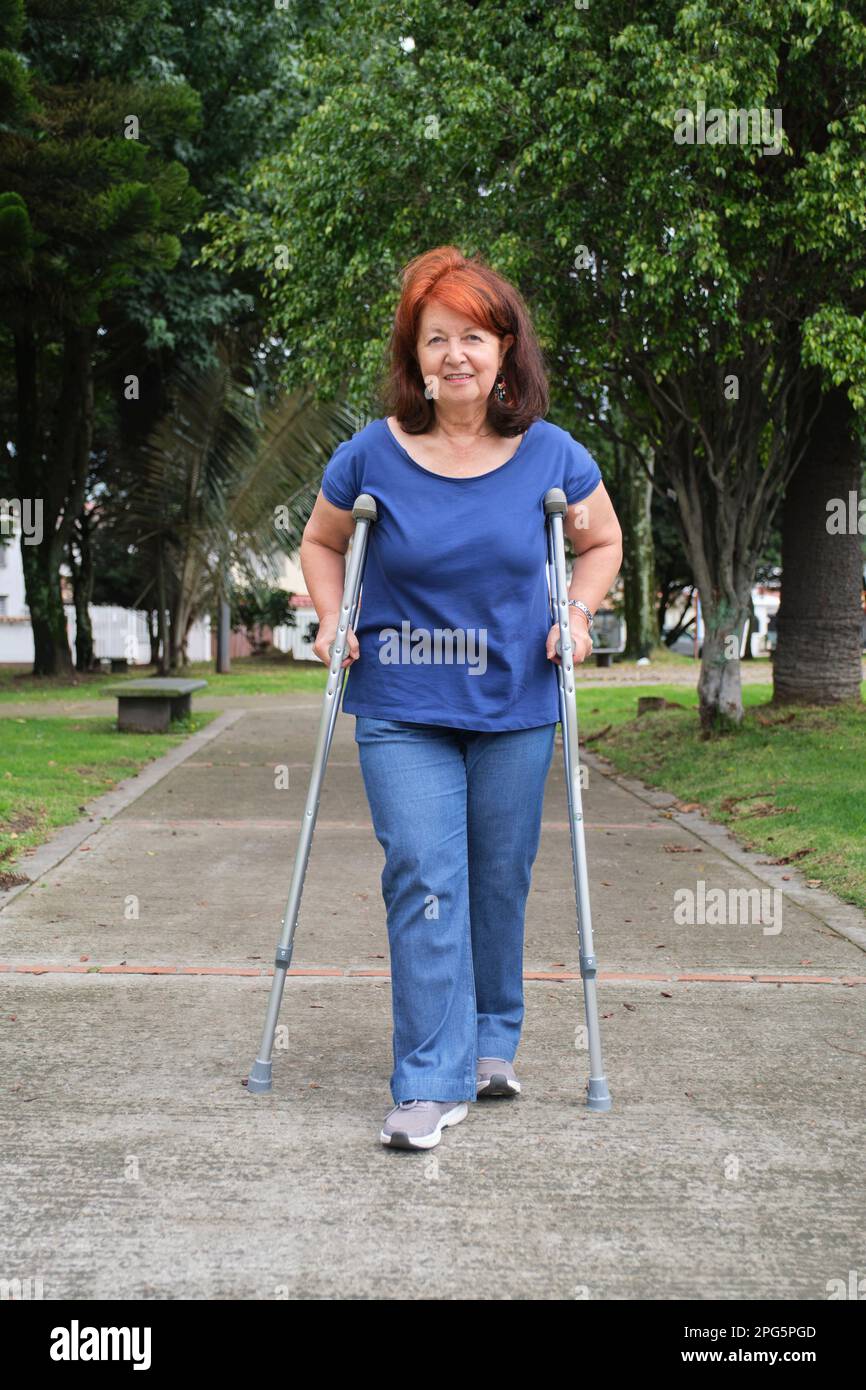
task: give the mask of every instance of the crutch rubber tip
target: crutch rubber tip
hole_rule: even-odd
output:
[[[272,1089],[272,1062],[267,1062],[257,1059],[250,1071],[247,1084],[247,1093],[256,1094],[269,1093]]]
[[[610,1110],[612,1105],[606,1077],[590,1078],[587,1084],[587,1094],[586,1107],[591,1110],[601,1112]]]

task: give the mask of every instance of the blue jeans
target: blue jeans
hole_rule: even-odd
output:
[[[375,832],[387,858],[381,879],[390,945],[394,1068],[390,1081],[393,1099],[476,1100],[477,1058],[490,1056],[514,1061],[524,1016],[523,953],[525,907],[540,836],[544,789],[554,747],[555,723],[515,731],[488,732],[357,716],[355,739]]]

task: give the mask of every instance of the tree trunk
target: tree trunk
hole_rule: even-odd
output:
[[[169,659],[168,636],[166,628],[166,595],[164,545],[161,536],[157,543],[157,627],[159,651],[159,658],[158,675],[163,676],[168,674]]]
[[[749,580],[741,581],[732,600],[700,592],[704,631],[702,642],[701,669],[698,685],[701,729],[705,737],[742,721],[743,713],[740,660],[739,654],[743,625],[748,611],[750,588]]]
[[[34,642],[34,675],[54,675],[71,673],[73,669],[60,586],[59,568],[64,546],[58,545],[51,501],[46,494],[38,381],[38,361],[35,334],[29,330],[15,333],[17,404],[17,422],[16,447],[9,464],[20,499],[32,492],[37,494],[36,502],[43,509],[38,543],[29,544],[22,530],[20,541],[25,588]]]
[[[625,465],[621,471],[621,495],[625,501],[624,514],[621,519],[623,527],[623,570],[625,618],[627,630],[626,655],[635,658],[646,657],[659,640],[656,611],[655,559],[651,519],[652,483],[642,470]],[[647,458],[648,473],[653,473],[654,461],[651,451]]]
[[[861,466],[850,401],[844,388],[834,388],[824,395],[807,450],[786,490],[782,522],[782,583],[774,664],[774,703],[830,704],[861,697],[862,557],[856,518]],[[838,498],[845,517],[844,529],[834,529],[828,504]]]
[[[184,654],[183,650],[187,617],[186,607],[179,597],[177,604],[171,610],[169,642],[169,656],[168,669],[170,674],[177,674],[181,670],[184,663]]]
[[[150,650],[149,661],[150,666],[158,667],[159,663],[159,639],[158,616],[157,610],[153,609],[148,611],[148,632]]]
[[[93,633],[89,607],[92,595],[94,578],[90,529],[90,523],[86,510],[82,510],[76,524],[72,542],[69,548],[69,561],[72,574],[73,590],[76,618],[75,657],[76,669],[84,672],[92,670],[94,665],[94,650]],[[77,544],[79,559],[77,565],[72,547]]]
[[[743,717],[740,659],[742,631],[749,607],[752,583],[758,556],[743,550],[737,531],[737,500],[716,487],[701,495],[696,477],[680,470],[675,481],[683,543],[695,577],[703,626],[700,674],[698,684],[700,727],[705,738],[740,724]]]
[[[752,649],[752,639],[757,630],[757,622],[753,599],[750,594],[746,626],[745,643],[742,660],[755,660]]]
[[[217,651],[216,670],[218,674],[228,674],[231,669],[230,646],[230,636],[231,626],[230,605],[227,599],[222,595],[218,598],[217,615]]]
[[[16,332],[17,429],[15,454],[10,457],[10,467],[20,496],[34,497],[42,511],[41,535],[37,544],[28,544],[22,533],[22,561],[35,650],[34,675],[68,674],[73,670],[61,593],[60,566],[65,558],[72,526],[83,507],[93,428],[92,329],[69,327],[64,334],[60,384],[53,423],[47,438],[43,438],[42,415],[37,384],[38,360],[36,340],[32,330]]]
[[[50,536],[37,545],[28,545],[22,533],[21,541],[22,563],[34,645],[33,675],[71,675],[73,667],[68,638],[66,618],[61,595],[59,573],[60,555]]]

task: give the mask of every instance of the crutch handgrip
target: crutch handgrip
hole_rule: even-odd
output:
[[[377,505],[375,500],[370,494],[362,493],[357,497],[352,510],[353,517],[356,521],[360,519],[368,520],[374,522],[377,520]]]
[[[556,513],[565,514],[567,511],[567,500],[563,489],[557,487],[553,487],[546,492],[544,499],[544,509],[546,517]]]
[[[362,521],[373,523],[378,519],[377,504],[375,500],[370,494],[363,493],[358,495],[352,509],[352,514],[355,522]],[[337,637],[328,646],[329,657],[333,660],[334,650]]]

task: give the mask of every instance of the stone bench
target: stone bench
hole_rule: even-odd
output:
[[[156,677],[129,681],[106,689],[105,694],[118,698],[118,730],[129,732],[168,732],[172,720],[185,718],[190,714],[192,693],[205,687],[208,681],[167,677]]]

